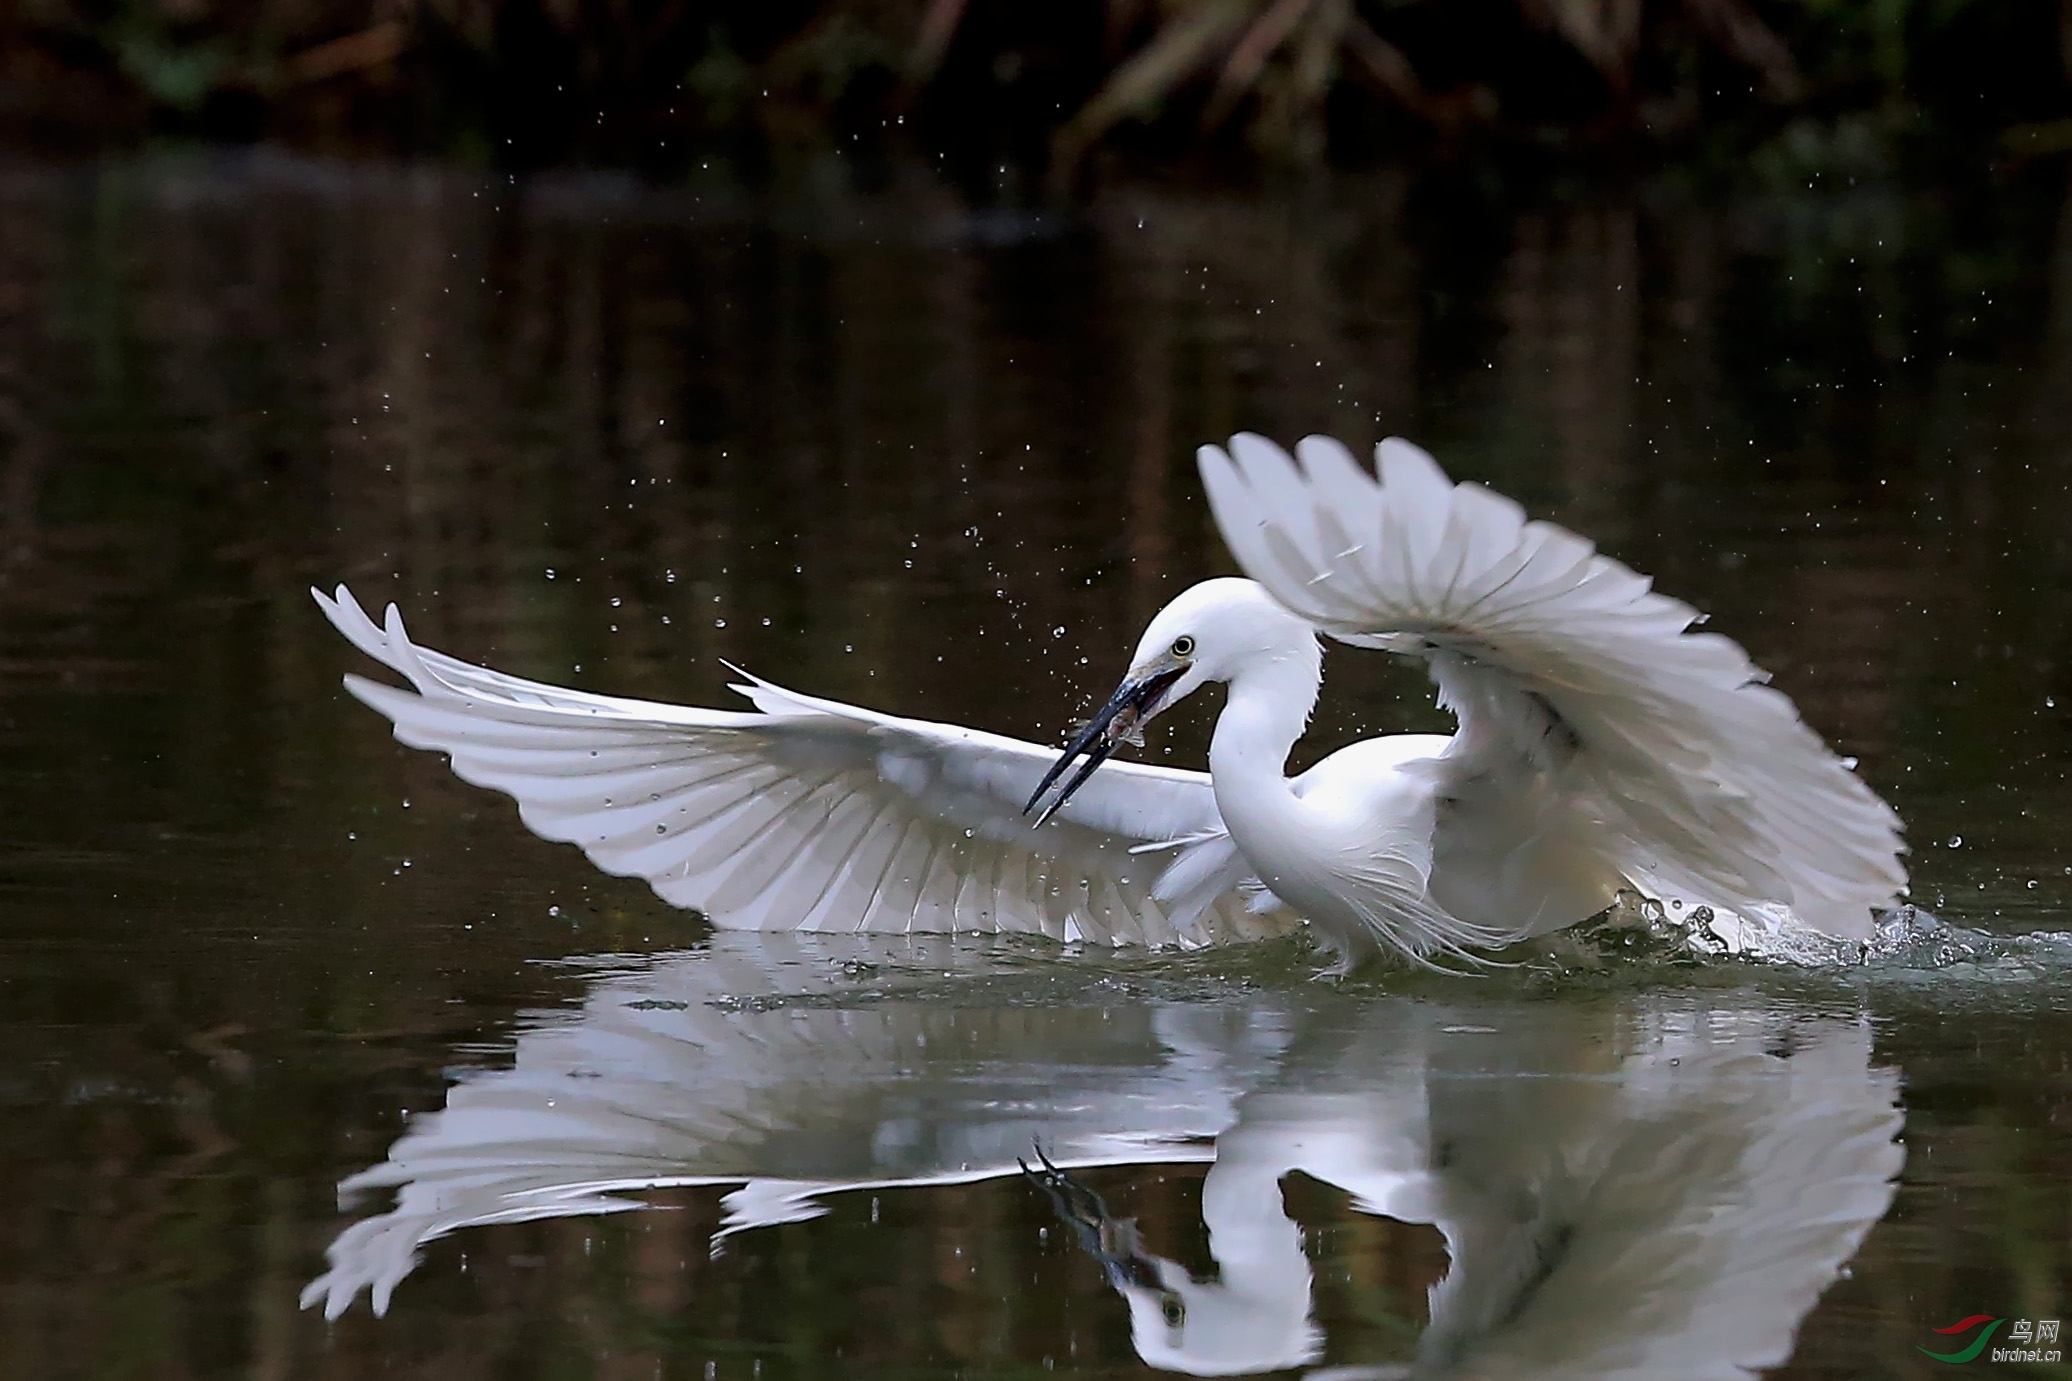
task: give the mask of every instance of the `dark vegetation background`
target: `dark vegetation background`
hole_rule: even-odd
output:
[[[1005,0],[53,0],[0,0],[0,140],[58,147],[177,134],[232,141],[270,139],[333,152],[372,148],[483,159],[514,166],[577,160],[631,164],[663,174],[723,156],[753,174],[801,151],[837,147],[864,160],[917,151],[987,196],[1046,181],[1052,193],[1106,161],[1366,162],[1550,153],[1629,161],[1727,161],[1782,142],[1832,141],[1877,159],[2000,167],[2072,148],[2072,0]]]

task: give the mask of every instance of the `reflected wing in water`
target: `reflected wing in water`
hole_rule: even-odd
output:
[[[1308,1066],[1316,1091],[1262,1090],[1240,1101],[1237,1122],[1220,1137],[1201,1200],[1217,1272],[1201,1281],[1176,1262],[1140,1253],[1134,1271],[1108,1275],[1131,1309],[1134,1343],[1145,1361],[1164,1370],[1207,1377],[1274,1371],[1316,1361],[1324,1342],[1313,1321],[1312,1270],[1301,1227],[1285,1212],[1280,1181],[1294,1171],[1344,1190],[1359,1210],[1439,1227],[1453,1260],[1430,1297],[1430,1319],[1411,1364],[1330,1369],[1332,1378],[1441,1377],[1739,1381],[1789,1359],[1797,1326],[1888,1206],[1902,1158],[1896,1077],[1870,1068],[1868,1032],[1838,1023],[1797,1029],[1791,1056],[1765,1053],[1765,1025],[1725,1013],[1670,1013],[1616,1069],[1596,1070],[1587,1038],[1550,1053],[1533,1041],[1512,1044],[1492,1030],[1480,1059],[1472,1043],[1436,1044],[1413,1087],[1387,1080],[1334,1091],[1353,1071]]]
[[[1177,1373],[1223,1376],[1313,1364],[1325,1354],[1310,1248],[1282,1196],[1293,1171],[1344,1191],[1352,1211],[1436,1226],[1452,1259],[1409,1360],[1333,1370],[1332,1375],[1738,1379],[1788,1358],[1799,1323],[1889,1204],[1901,1157],[1895,1076],[1872,1066],[1866,1029],[1641,994],[1608,1011],[1253,994],[1208,1003],[1072,1001],[1040,1007],[965,1007],[876,972],[868,994],[830,991],[829,967],[872,943],[866,939],[746,937],[596,981],[580,1011],[546,1016],[519,1039],[513,1067],[466,1080],[341,1192],[395,1188],[395,1207],[345,1229],[303,1300],[337,1316],[366,1288],[380,1311],[427,1241],[470,1226],[634,1209],[637,1191],[680,1185],[728,1186],[722,1235],[817,1215],[830,1193],[1023,1176],[1025,1160],[1130,1312],[1133,1344],[1146,1362]],[[1092,1194],[1074,1178],[1089,1167],[1209,1161],[1200,1199],[1214,1272],[1194,1274],[1135,1229],[1127,1190]],[[949,957],[930,952],[915,967],[939,980]]]
[[[332,597],[312,591],[327,617],[359,649],[406,677],[409,690],[348,676],[347,690],[392,720],[400,742],[446,753],[460,778],[514,796],[525,824],[541,837],[575,844],[608,873],[645,879],[665,901],[702,911],[720,928],[888,933],[1015,932],[1108,943],[1192,944],[1277,933],[1292,918],[1255,912],[1238,889],[1248,875],[1222,830],[1207,775],[1136,763],[1112,765],[1040,832],[1020,808],[1057,755],[1039,746],[965,728],[899,718],[787,691],[754,677],[739,687],[756,712],[729,712],[595,695],[502,675],[411,644],[393,604],[377,627],[342,585]],[[1131,853],[1131,849],[1188,839],[1174,852]]]
[[[1434,1079],[1433,1135],[1456,1149],[1437,1187],[1439,1220],[1456,1262],[1432,1299],[1432,1321],[1418,1349],[1423,1373],[1485,1377],[1698,1378],[1738,1381],[1789,1359],[1799,1323],[1889,1206],[1903,1158],[1895,1074],[1871,1068],[1869,1031],[1839,1022],[1789,1027],[1787,1053],[1772,1053],[1774,1032],[1737,1014],[1698,1010],[1658,1016],[1644,1052],[1628,1058],[1600,1101],[1569,1099],[1563,1109],[1528,1084]]]
[[[458,1083],[443,1110],[415,1119],[381,1163],[342,1182],[341,1203],[384,1188],[398,1191],[394,1209],[349,1226],[329,1248],[330,1270],[306,1289],[302,1301],[337,1317],[364,1288],[380,1313],[426,1243],[466,1227],[638,1209],[634,1190],[730,1184],[726,1233],[818,1215],[818,1195],[835,1190],[968,1181],[1014,1175],[1039,1143],[1064,1165],[1204,1160],[1207,1140],[1232,1121],[1234,1093],[1266,1076],[1286,1025],[1258,1007],[1239,1014],[1182,1008],[963,1009],[928,995],[899,998],[883,968],[870,971],[868,996],[829,1007],[826,974],[846,960],[885,961],[884,941],[832,936],[720,936],[708,952],[652,961],[633,974],[597,980],[578,1012],[547,1014],[519,1038],[512,1067]],[[905,957],[935,978],[962,961],[944,938]]]

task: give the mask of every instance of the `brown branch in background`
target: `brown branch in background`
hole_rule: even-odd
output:
[[[1052,141],[1053,177],[1069,177],[1091,146],[1123,120],[1150,111],[1205,62],[1208,55],[1230,40],[1249,20],[1253,7],[1244,0],[1202,0],[1163,25],[1148,45],[1122,65],[1059,131]]]
[[[1310,155],[1321,157],[1327,139],[1322,116],[1322,106],[1339,71],[1338,58],[1346,25],[1354,17],[1353,0],[1321,0],[1295,40],[1293,59],[1293,94],[1300,116],[1314,140]]]
[[[2059,40],[2061,64],[2067,79],[2072,81],[2072,0],[2060,0],[2059,9]]]
[[[1405,12],[1445,7],[1389,0],[1067,0],[979,9],[969,0],[804,0],[766,23],[755,0],[353,0],[361,30],[332,38],[330,10],[290,0],[256,0],[228,7],[189,0],[133,0],[189,17],[135,32],[17,1],[47,18],[0,25],[10,81],[41,84],[29,102],[115,127],[162,108],[208,131],[230,115],[209,110],[210,93],[233,89],[326,122],[374,113],[380,101],[346,102],[300,88],[357,76],[395,101],[407,86],[440,91],[442,104],[496,101],[567,75],[571,111],[594,105],[599,119],[571,127],[576,145],[613,157],[614,144],[685,125],[694,139],[722,130],[752,131],[785,146],[835,138],[852,122],[914,109],[933,91],[927,114],[982,142],[971,121],[1043,122],[1051,142],[1054,183],[1068,183],[1091,150],[1133,121],[1158,125],[1146,144],[1171,150],[1192,119],[1202,133],[1233,132],[1268,159],[1322,157],[1344,124],[1333,94],[1351,80],[1368,106],[1411,113],[1440,134],[1497,123],[1501,108],[1539,110],[1535,124],[1567,124],[1585,138],[1620,138],[1642,104],[1674,112],[1646,127],[1664,140],[1692,133],[1716,99],[1792,103],[1807,89],[1863,93],[1868,108],[1904,91],[1907,50],[1960,37],[1945,19],[1893,28],[1835,7],[1750,0],[1502,0],[1474,31],[1413,21]],[[2063,77],[2000,63],[1973,90],[2009,122],[2064,108]],[[1998,131],[2011,158],[2057,152],[2064,134],[2048,119]],[[1603,80],[1574,86],[1571,63],[1528,60],[1552,41],[1581,57]],[[1690,74],[1723,58],[1752,75],[1709,93]],[[2049,0],[2066,73],[2072,76],[2072,0]],[[101,88],[126,97],[100,116],[81,93]],[[17,32],[47,54],[25,65],[14,53]],[[480,81],[449,83],[453,60],[474,64]],[[558,148],[554,117],[541,117],[534,137]],[[542,17],[546,27],[502,22],[515,8]],[[1821,36],[1836,26],[1862,31],[1837,48]],[[1446,90],[1429,90],[1417,73],[1449,71]],[[686,142],[672,133],[654,146],[668,159]],[[607,111],[638,117],[607,125]],[[1974,66],[1994,54],[1965,50]]]
[[[1142,17],[1147,0],[1106,0],[1104,7],[1103,38],[1103,55],[1106,60],[1112,62],[1124,51],[1134,30]],[[2072,0],[2066,0],[2067,5],[2072,5]]]
[[[401,22],[391,20],[381,22],[359,32],[305,49],[286,60],[285,69],[289,82],[296,84],[311,83],[393,62],[408,47],[408,32]]]
[[[1642,0],[1520,0],[1519,9],[1529,20],[1560,35],[1597,69],[1614,91],[1622,95],[1630,88],[1633,64],[1639,45]]]
[[[1769,96],[1787,102],[1798,99],[1802,86],[1797,66],[1786,44],[1744,0],[1683,0],[1685,10],[1698,28],[1720,45],[1728,54],[1760,73]],[[2072,70],[2072,50],[2068,50],[2068,70]]]
[[[1388,94],[1413,113],[1429,116],[1434,113],[1434,104],[1402,50],[1379,35],[1361,19],[1354,15],[1346,22],[1343,38],[1346,46],[1363,70]]]
[[[967,0],[930,0],[905,63],[905,77],[910,88],[925,85],[938,70],[965,12]]]
[[[1293,33],[1315,0],[1273,0],[1261,17],[1248,28],[1225,62],[1202,117],[1204,129],[1213,129],[1222,124],[1256,82],[1268,59]]]

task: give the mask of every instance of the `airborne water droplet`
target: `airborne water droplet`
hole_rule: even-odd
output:
[[[1947,847],[1953,850],[1961,848],[1963,840],[1961,835],[1952,835],[1947,842]]]

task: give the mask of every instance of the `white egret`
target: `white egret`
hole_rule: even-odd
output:
[[[1624,889],[1711,914],[1859,939],[1904,890],[1898,817],[1836,757],[1730,639],[1690,630],[1699,615],[1583,540],[1475,484],[1451,484],[1427,454],[1397,439],[1377,447],[1378,481],[1337,442],[1311,436],[1293,458],[1261,437],[1241,435],[1199,454],[1216,521],[1249,579],[1212,579],[1185,591],[1151,621],[1120,688],[1062,756],[998,734],[899,718],[788,691],[755,677],[737,687],[761,713],[732,713],[593,695],[500,675],[412,645],[393,605],[378,628],[344,589],[316,599],[348,639],[410,680],[408,692],[349,676],[348,689],[392,719],[402,742],[448,752],[460,777],[514,795],[526,824],[724,927],[882,932],[1023,931],[1091,941],[1193,944],[1272,933],[1303,919],[1345,966],[1371,949],[1459,956],[1562,928],[1602,911]],[[1378,737],[1343,748],[1293,780],[1283,766],[1314,705],[1322,678],[1318,636],[1425,658],[1459,732]],[[1107,759],[1156,715],[1211,680],[1230,683],[1205,774]]]

